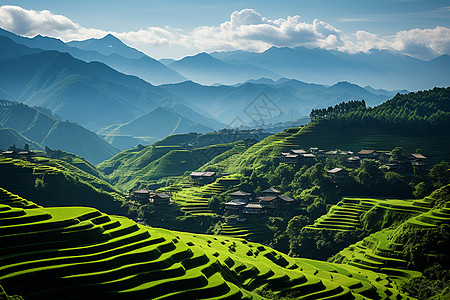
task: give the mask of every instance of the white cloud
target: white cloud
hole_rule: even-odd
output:
[[[124,42],[145,52],[152,56],[162,57],[192,54],[202,51],[215,51],[234,50],[263,51],[272,46],[287,47],[303,46],[311,48],[316,47],[331,49],[353,53],[370,51],[372,49],[384,49],[425,59],[429,59],[445,53],[450,53],[450,29],[445,27],[438,27],[430,29],[414,29],[406,31],[401,31],[392,36],[385,37],[364,31],[358,31],[354,33],[345,33],[329,24],[316,18],[312,23],[305,22],[299,15],[276,19],[268,19],[253,9],[245,9],[233,12],[228,20],[216,26],[200,26],[189,32],[179,29],[167,27],[148,27],[136,31],[124,32],[107,32],[100,29],[83,27],[64,16],[54,14],[47,10],[39,11],[27,10],[17,6],[6,5],[0,7],[0,27],[18,34],[32,37],[38,34],[59,38],[64,41],[88,39],[93,37],[98,38],[111,33],[123,40]]]
[[[326,23],[317,19],[311,24],[305,22],[298,15],[284,19],[283,18],[272,20],[262,17],[259,13],[252,9],[245,9],[240,11],[236,11],[232,13],[230,20],[223,23],[218,26],[205,26],[197,28],[192,32],[191,36],[194,43],[200,48],[206,51],[222,49],[238,49],[245,50],[262,51],[272,46],[286,46],[293,47],[302,45],[312,47],[334,48],[342,42],[340,37],[343,32]]]

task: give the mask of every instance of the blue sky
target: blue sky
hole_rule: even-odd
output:
[[[383,1],[353,0],[331,0],[301,1],[297,0],[265,1],[220,1],[216,0],[188,1],[175,0],[161,1],[128,0],[124,1],[114,0],[76,1],[32,0],[0,1],[0,26],[23,35],[34,36],[38,29],[40,34],[57,37],[65,40],[98,37],[105,33],[113,33],[128,44],[139,49],[156,58],[167,57],[179,57],[205,51],[237,50],[262,51],[271,46],[295,46],[300,45],[345,51],[368,51],[372,48],[386,49],[426,59],[432,58],[449,52],[450,5],[449,1],[425,1],[403,0]],[[50,11],[50,16],[63,16],[78,27],[71,26],[61,27],[60,21],[53,29],[51,23],[45,24],[37,18],[49,19],[48,15],[33,15],[32,11],[39,12],[45,10]],[[12,7],[20,7],[24,11],[11,13]]]

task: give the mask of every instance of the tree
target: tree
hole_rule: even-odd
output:
[[[450,168],[450,162],[441,162],[435,165],[434,165],[429,174],[434,184],[435,188],[437,188],[441,187],[450,183],[450,172],[448,171]]]
[[[403,160],[409,156],[409,153],[402,147],[396,147],[391,151],[392,157],[391,155],[391,160]]]
[[[430,194],[430,190],[426,183],[425,182],[421,182],[415,186],[415,190],[413,192],[414,197],[417,199],[421,199],[429,195]]]

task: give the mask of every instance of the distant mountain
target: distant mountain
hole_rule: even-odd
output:
[[[25,144],[29,144],[28,145],[31,150],[43,150],[42,146],[37,143],[32,141],[21,134],[19,133],[15,130],[11,128],[2,128],[0,125],[0,150],[6,151],[9,147],[14,145],[18,148],[24,148]]]
[[[394,54],[388,51],[380,50],[372,50],[368,53],[349,54],[337,51],[330,51],[323,49],[308,49],[304,47],[289,48],[285,47],[273,47],[261,53],[257,53],[242,51],[218,52],[212,53],[213,57],[220,59],[226,63],[250,65],[272,71],[285,77],[304,81],[328,84],[340,81],[349,81],[363,86],[368,85],[381,87],[395,90],[400,89],[414,90],[431,88],[435,86],[450,86],[450,60],[447,54],[430,61],[425,61],[404,55]]]
[[[98,129],[103,126],[127,122],[152,110],[161,105],[177,102],[179,98],[171,95],[165,90],[154,86],[136,77],[122,74],[104,64],[96,62],[87,63],[74,58],[68,54],[54,51],[43,51],[38,53],[23,56],[13,59],[0,60],[0,88],[16,100],[34,106],[39,106],[50,109],[62,117],[79,123],[93,130]]]
[[[16,43],[32,48],[38,48],[44,50],[53,50],[70,53],[73,57],[89,62],[96,61],[102,62],[119,71],[128,74],[137,76],[153,84],[170,83],[181,82],[186,80],[186,78],[154,59],[124,44],[118,39],[111,35],[108,35],[101,39],[92,39],[84,41],[76,41],[65,44],[61,40],[53,38],[38,35],[33,38],[28,38],[17,35],[0,28],[0,36],[8,37]]]
[[[0,58],[3,59],[11,59],[19,57],[23,55],[31,54],[36,53],[41,51],[43,50],[32,48],[27,47],[20,44],[15,43],[10,39],[4,36],[0,36]]]
[[[169,108],[158,107],[154,110],[136,119],[124,124],[110,126],[99,132],[99,134],[104,135],[108,139],[115,136],[129,136],[137,138],[151,138],[162,139],[169,135],[174,134],[194,132],[204,133],[214,130],[210,127],[207,127],[201,124],[197,123]],[[136,146],[136,145],[131,145],[126,149]]]
[[[327,107],[344,101],[364,99],[371,106],[379,104],[391,96],[380,94],[374,94],[363,88],[347,82],[340,82],[330,87],[322,85],[306,83],[301,81],[284,78],[274,82],[267,79],[252,81],[234,86],[204,86],[191,82],[164,85],[160,86],[172,94],[182,97],[192,104],[203,109],[214,118],[231,126],[238,125],[243,122],[247,125],[265,124],[290,121],[304,116],[308,116],[312,108]]]
[[[68,46],[75,47],[84,50],[89,50],[98,52],[106,56],[117,54],[125,58],[134,59],[139,59],[147,55],[137,50],[126,45],[122,41],[111,34],[108,34],[102,38],[98,39],[92,38],[87,40],[81,41],[72,41],[67,43]]]
[[[257,79],[263,77],[275,79],[281,78],[278,74],[260,67],[244,64],[237,64],[227,63],[217,59],[206,53],[200,53],[193,56],[189,56],[177,61],[170,63],[168,66],[191,80],[202,84],[211,85],[216,83],[227,84],[235,84],[252,78]]]
[[[112,146],[93,132],[88,130],[77,124],[66,121],[62,121],[26,105],[11,101],[3,100],[0,103],[0,125],[4,127],[9,127],[20,133],[21,135],[10,133],[11,137],[17,139],[17,141],[2,139],[2,147],[6,140],[9,145],[24,146],[21,144],[28,143],[31,149],[43,149],[44,146],[54,149],[59,149],[74,153],[83,157],[95,164],[99,163],[113,156],[118,153],[118,149]],[[21,139],[22,135],[30,140]]]

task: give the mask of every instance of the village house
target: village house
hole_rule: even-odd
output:
[[[2,152],[2,156],[4,156],[10,158],[16,158],[18,155],[18,153],[14,151],[10,150],[6,151],[4,151]]]
[[[237,200],[241,201],[248,202],[252,199],[252,194],[250,193],[244,192],[240,190],[229,194],[232,200]]]
[[[278,194],[274,196],[266,196],[260,197],[258,198],[259,202],[268,215],[282,217],[287,215],[293,210],[289,211],[289,209],[290,209],[292,205],[291,204],[295,201],[292,198],[285,195],[280,195]]]
[[[149,202],[154,204],[157,205],[167,205],[171,203],[171,198],[168,194],[164,193],[157,193],[155,194],[151,194],[150,193]]]
[[[379,157],[379,153],[377,151],[373,150],[362,150],[357,153],[358,155],[361,159],[378,159]]]
[[[139,190],[131,191],[131,199],[142,204],[145,204],[149,202],[150,190],[140,189]]]
[[[263,207],[260,203],[249,203],[243,207],[243,214],[249,217],[253,215],[253,216],[257,216],[261,215],[265,213],[265,211]]]
[[[190,177],[196,182],[202,184],[206,184],[214,182],[216,180],[217,176],[216,172],[208,171],[204,172],[191,172]]]
[[[242,214],[243,212],[244,207],[248,204],[251,199],[251,193],[249,193],[241,191],[237,191],[232,193],[228,194],[231,198],[230,202],[225,203],[225,208],[228,213],[233,214]]]
[[[272,187],[267,189],[263,191],[262,192],[262,197],[271,196],[276,196],[281,194],[282,193],[278,190]]]
[[[349,176],[349,172],[347,170],[340,168],[334,168],[332,169],[327,171],[327,174],[335,180],[338,180],[346,178]]]
[[[360,164],[361,160],[359,156],[352,156],[348,158],[347,159],[347,165],[353,168],[356,168],[360,166]]]

